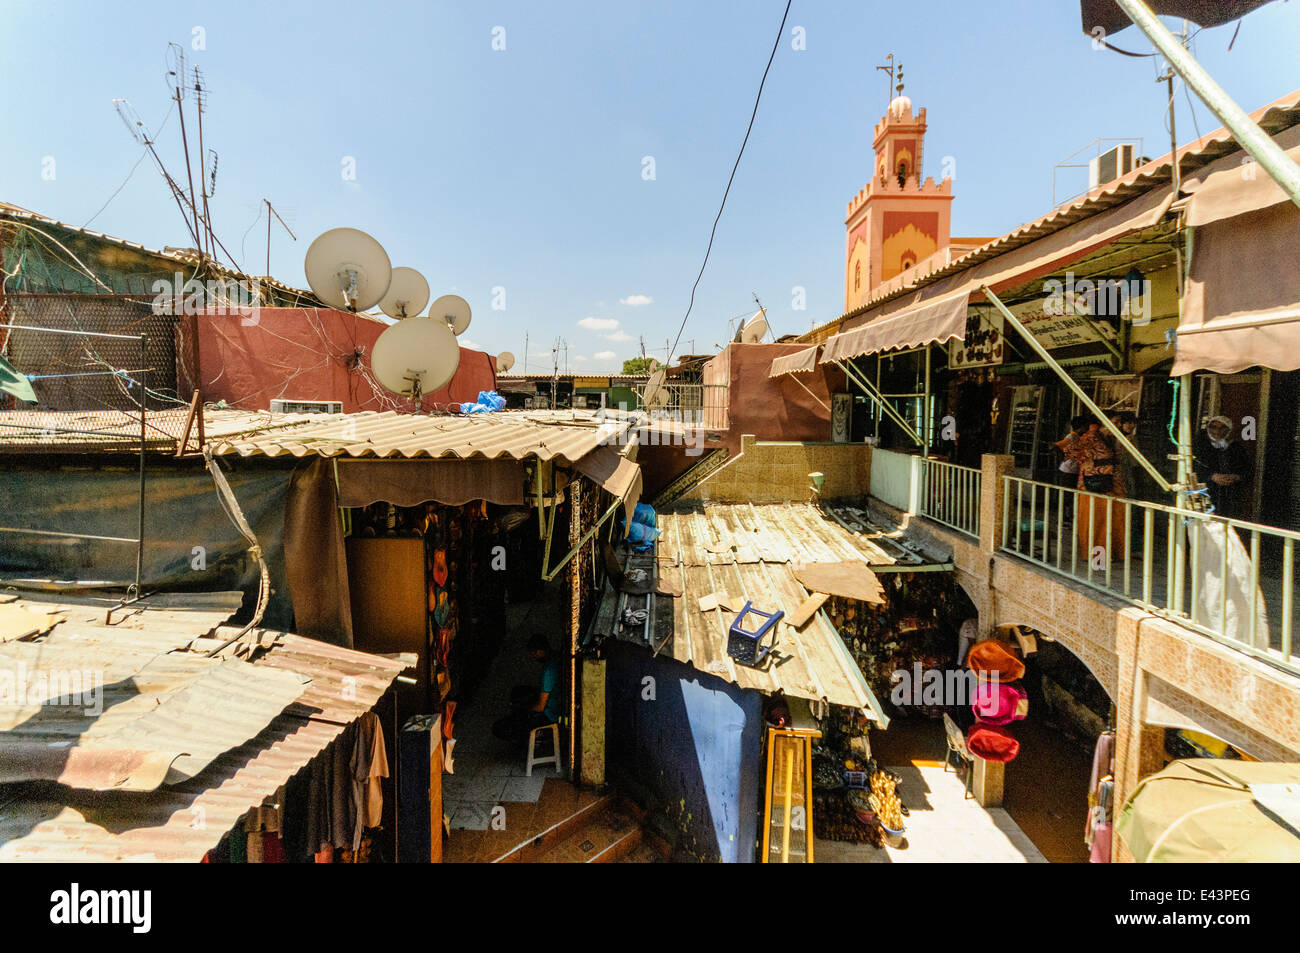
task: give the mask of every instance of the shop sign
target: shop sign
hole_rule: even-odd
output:
[[[964,340],[952,340],[949,345],[949,367],[955,370],[982,366],[999,365],[1003,363],[1005,347],[1003,333],[1003,316],[998,312],[980,313],[972,310],[968,315]]]

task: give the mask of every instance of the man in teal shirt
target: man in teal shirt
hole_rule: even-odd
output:
[[[561,666],[558,658],[553,657],[549,643],[544,635],[537,633],[529,638],[527,651],[542,668],[539,686],[517,686],[511,693],[511,712],[492,726],[495,737],[517,744],[525,741],[533,729],[558,722],[561,710],[560,686],[561,682]]]

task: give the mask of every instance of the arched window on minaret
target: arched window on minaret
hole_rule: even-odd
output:
[[[854,291],[856,292],[860,291],[861,285],[861,262],[855,262],[854,271]]]
[[[909,176],[909,166],[906,159],[902,159],[898,162],[897,171],[897,178],[900,188],[905,187],[907,179]]]

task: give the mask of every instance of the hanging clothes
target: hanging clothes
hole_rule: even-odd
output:
[[[381,722],[373,710],[364,714],[358,722],[353,752],[350,762],[354,824],[351,844],[354,851],[359,850],[363,829],[379,826],[382,822],[383,798],[381,779],[390,776]]]
[[[1106,562],[1124,557],[1125,519],[1124,505],[1117,499],[1111,502],[1096,496],[1079,496],[1078,501],[1078,516],[1075,528],[1077,551],[1081,564],[1092,558],[1096,549],[1101,546]],[[1114,438],[1095,425],[1080,438],[1073,456],[1080,465],[1078,489],[1111,497],[1123,498],[1128,492],[1118,463]],[[1107,533],[1108,513],[1110,526],[1109,539]]]

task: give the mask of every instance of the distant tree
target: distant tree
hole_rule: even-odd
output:
[[[627,375],[641,375],[650,373],[651,358],[643,357],[639,357],[625,360],[623,364],[622,374]]]

